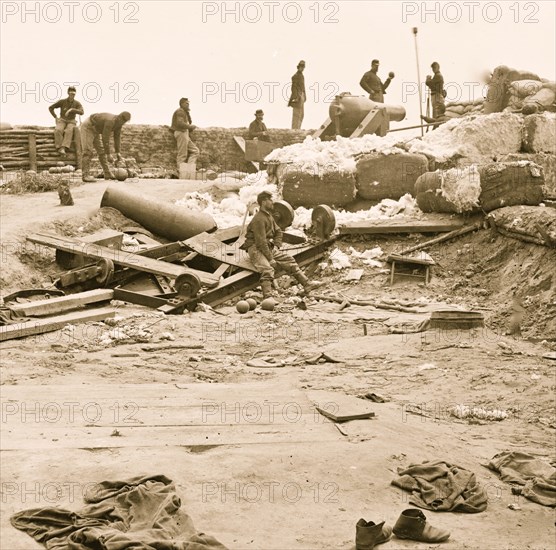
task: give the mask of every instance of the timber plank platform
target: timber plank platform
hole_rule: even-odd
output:
[[[465,222],[463,218],[459,217],[436,215],[427,215],[426,219],[398,218],[394,218],[371,220],[365,220],[345,223],[338,226],[340,235],[353,234],[377,234],[400,233],[432,233],[449,232],[463,227]]]
[[[262,383],[240,384],[146,384],[58,385],[3,385],[2,404],[4,415],[0,445],[1,451],[74,448],[90,449],[136,447],[203,446],[274,443],[337,441],[341,436],[330,423],[322,418],[304,392],[288,385]]]

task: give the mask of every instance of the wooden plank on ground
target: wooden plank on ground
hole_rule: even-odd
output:
[[[114,291],[109,289],[96,289],[71,295],[17,304],[9,306],[12,311],[17,312],[22,316],[26,317],[52,315],[56,315],[68,311],[79,308],[88,304],[112,300]]]
[[[461,228],[464,224],[464,220],[459,218],[446,218],[444,219],[428,219],[420,220],[396,219],[374,220],[368,220],[346,223],[339,226],[339,231],[340,235],[351,234],[377,234],[400,233],[432,233],[449,232]]]
[[[316,408],[320,413],[333,421],[338,423],[345,422],[352,420],[369,419],[375,417],[375,412],[376,404],[370,402],[350,395],[343,394],[339,392],[317,391],[312,391],[307,395],[313,402]]]
[[[85,243],[77,239],[52,235],[34,234],[26,238],[28,241],[76,254],[99,259],[108,259],[116,264],[133,269],[170,277],[174,279],[184,273],[192,273],[198,276],[202,283],[210,287],[218,285],[218,281],[212,274],[202,271],[184,267],[120,250],[111,249],[91,243]]]
[[[4,326],[0,326],[0,341],[2,341],[59,330],[68,324],[98,321],[114,317],[115,313],[115,309],[111,308],[100,308],[84,311],[78,311],[44,319],[38,319],[20,323],[16,323]]]
[[[204,232],[186,240],[182,243],[199,254],[208,257],[212,258],[220,262],[255,272],[256,270],[250,260],[247,252],[241,249],[234,243],[229,245],[224,243],[219,239],[208,233]]]
[[[190,384],[181,386],[170,384],[36,385],[31,386],[21,385],[4,386],[2,393],[2,435],[0,445],[1,450],[79,448],[156,447],[206,445],[224,445],[323,441],[337,441],[340,437],[327,420],[317,414],[305,393],[287,384],[249,383],[245,384]]]

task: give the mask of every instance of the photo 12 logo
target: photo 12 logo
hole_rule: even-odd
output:
[[[137,17],[140,9],[138,2],[90,2],[74,1],[52,2],[37,1],[33,2],[26,1],[22,2],[4,1],[0,3],[1,18],[2,24],[11,23],[46,23],[50,24],[84,22],[89,24],[102,22],[106,23],[110,22],[115,23],[135,24],[140,22]]]
[[[138,96],[140,89],[139,84],[135,82],[115,82],[102,84],[94,81],[82,83],[74,81],[60,83],[56,82],[25,82],[1,81],[1,103],[15,102],[26,103],[30,102],[39,103],[53,103],[67,96],[67,88],[73,85],[77,90],[77,98],[81,101],[88,103],[97,103],[104,98],[117,103],[135,104],[140,102]]]
[[[281,22],[292,24],[304,21],[315,23],[336,24],[340,22],[339,18],[340,8],[339,2],[324,2],[320,1],[310,2],[257,1],[230,2],[225,1],[221,2],[202,2],[202,23],[249,23],[254,24],[264,22],[272,23]]]
[[[537,16],[540,10],[538,2],[525,2],[521,1],[509,2],[489,2],[469,1],[425,2],[401,2],[402,23],[450,23],[454,24],[465,22],[469,23],[484,22],[491,24],[501,22],[512,23],[539,23]]]
[[[250,82],[203,82],[201,92],[202,102],[216,101],[220,104],[228,102],[237,103],[273,103],[277,101],[288,102],[292,92],[292,85],[290,81],[286,82],[269,81],[260,83],[252,81]],[[327,82],[323,83],[315,82],[307,87],[307,101],[315,103],[331,103],[341,90],[336,82]]]

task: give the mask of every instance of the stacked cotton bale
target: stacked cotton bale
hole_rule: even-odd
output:
[[[332,206],[344,206],[353,201],[357,193],[356,181],[357,175],[357,158],[371,152],[381,152],[389,158],[385,162],[394,163],[397,168],[386,171],[391,175],[401,168],[400,161],[391,159],[405,153],[403,149],[396,147],[397,136],[380,137],[375,135],[367,135],[353,139],[338,137],[336,141],[322,141],[318,139],[307,138],[302,144],[296,144],[275,150],[264,159],[269,164],[273,180],[276,181],[283,198],[295,207],[313,207],[323,203]],[[389,197],[388,190],[383,190],[383,194],[377,200]],[[410,169],[406,166],[406,180],[409,176]]]
[[[426,155],[405,153],[386,155],[379,153],[371,153],[363,156],[357,161],[356,172],[358,195],[364,199],[380,201],[385,198],[397,200],[408,193],[412,195],[417,178],[428,170],[428,160]]]
[[[455,168],[445,171],[423,174],[415,183],[415,194],[418,205],[424,212],[469,212],[480,209],[488,212],[504,206],[521,205],[539,205],[543,198],[544,177],[542,167],[529,161],[518,161],[514,162],[500,162],[475,165],[463,169]]]
[[[452,167],[456,164],[463,165],[483,162],[487,159],[513,153],[517,153],[521,150],[522,138],[523,116],[511,113],[494,113],[486,116],[473,115],[464,118],[450,120],[432,132],[427,133],[424,137],[413,140],[408,144],[409,152],[425,154],[435,160],[438,167]]]
[[[483,110],[484,99],[480,98],[473,101],[450,102],[446,104],[445,116],[449,118],[457,118],[468,115],[475,114],[481,114]]]
[[[525,117],[523,131],[523,151],[530,153],[556,153],[556,115],[553,113],[544,113],[542,114],[533,114]]]
[[[295,208],[302,207],[312,207],[322,204],[338,207],[344,206],[353,201],[356,195],[356,182],[354,173],[333,171],[319,173],[317,169],[314,173],[304,170],[300,170],[293,166],[281,166],[281,176],[280,181],[282,198]]]
[[[542,168],[544,176],[544,181],[543,192],[544,198],[549,198],[556,199],[556,156],[552,153],[532,153],[526,154],[520,153],[505,156],[504,160],[509,162],[514,161],[529,161],[538,165]]]

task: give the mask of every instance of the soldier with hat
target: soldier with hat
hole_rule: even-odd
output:
[[[270,137],[268,133],[268,129],[263,121],[264,113],[262,109],[258,109],[255,113],[255,120],[250,124],[249,128],[249,132],[248,139],[251,140],[257,139],[262,141],[271,142]]]
[[[263,191],[257,197],[257,201],[260,206],[260,210],[255,215],[248,225],[245,241],[241,248],[248,251],[250,259],[257,271],[261,274],[260,279],[263,297],[267,298],[272,296],[272,284],[276,269],[279,267],[302,285],[306,293],[321,285],[317,281],[310,282],[302,271],[294,258],[289,254],[281,250],[282,244],[282,231],[276,222],[272,214],[274,205],[271,192]]]
[[[191,140],[190,133],[196,129],[196,126],[192,124],[189,101],[188,98],[181,98],[179,102],[179,108],[173,114],[171,126],[171,130],[176,140],[177,152],[177,156],[176,160],[178,171],[181,163],[187,163],[196,168],[197,159],[200,151],[196,144]]]
[[[292,86],[291,95],[288,106],[293,108],[292,123],[292,129],[300,129],[304,118],[304,105],[307,99],[305,85],[305,81],[303,73],[306,65],[305,61],[301,60],[297,66],[297,72],[292,77]]]

